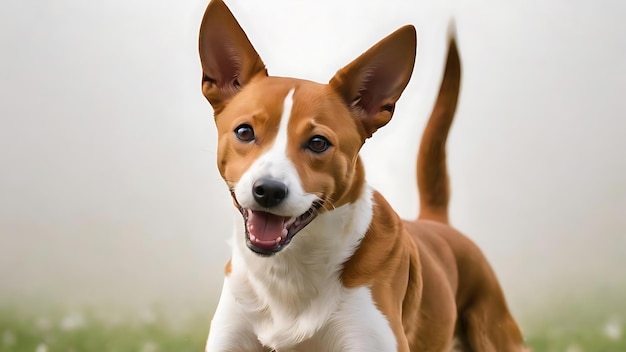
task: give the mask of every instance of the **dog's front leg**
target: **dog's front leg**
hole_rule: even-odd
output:
[[[228,278],[225,278],[220,300],[212,320],[206,345],[205,352],[237,352],[241,351],[264,352],[269,351],[261,345],[252,330],[250,324],[231,292],[228,280]]]
[[[347,290],[344,301],[332,316],[329,323],[321,332],[324,347],[316,350],[354,352],[409,351],[406,340],[397,341],[388,318],[383,315],[372,298],[370,289],[365,287]]]

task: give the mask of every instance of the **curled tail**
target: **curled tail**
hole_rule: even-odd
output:
[[[448,223],[448,206],[450,195],[448,176],[446,164],[446,140],[456,109],[459,92],[461,76],[461,66],[456,44],[454,30],[451,30],[449,36],[449,47],[446,65],[438,97],[422,137],[418,153],[417,168],[417,178],[420,201],[420,210],[419,219],[425,219]]]

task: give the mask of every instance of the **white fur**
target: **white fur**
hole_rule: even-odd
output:
[[[288,125],[291,117],[291,113],[293,108],[293,96],[296,89],[291,89],[288,93],[284,100],[283,105],[283,109],[279,129],[275,138],[272,149],[276,151],[278,155],[279,154],[286,151],[287,147],[288,139]]]
[[[302,187],[299,178],[296,168],[286,154],[288,135],[288,124],[291,116],[294,88],[287,95],[284,101],[283,113],[280,122],[280,126],[271,148],[252,164],[249,168],[242,176],[235,187],[235,194],[239,203],[243,208],[257,210],[262,210],[255,200],[252,191],[254,182],[260,178],[265,177],[269,177],[284,182],[288,189],[287,197],[278,205],[272,208],[272,213],[282,216],[291,217],[301,215],[306,212],[317,198],[315,195],[306,193]]]
[[[218,306],[211,322],[211,328],[208,335],[205,352],[238,350],[245,351],[266,351],[258,341],[251,328],[250,322],[248,321],[244,311],[238,305],[235,298],[232,294],[229,285],[229,280],[225,280]]]
[[[377,308],[367,287],[348,289],[342,285],[340,275],[343,264],[355,251],[368,228],[372,218],[372,191],[367,187],[358,201],[322,214],[301,231],[284,250],[271,257],[261,257],[249,250],[244,243],[243,221],[237,222],[233,247],[231,273],[226,279],[218,308],[213,320],[207,346],[207,352],[263,350],[261,345],[250,345],[254,337],[265,346],[278,352],[295,351],[393,351],[397,349],[397,343],[388,321]]]

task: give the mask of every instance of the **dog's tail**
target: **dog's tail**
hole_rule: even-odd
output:
[[[461,76],[461,64],[456,44],[455,33],[452,25],[448,35],[449,45],[447,60],[439,94],[423,135],[419,149],[417,164],[417,178],[420,201],[420,211],[419,218],[448,223],[448,206],[450,195],[448,176],[446,164],[446,141],[456,108],[459,93]]]

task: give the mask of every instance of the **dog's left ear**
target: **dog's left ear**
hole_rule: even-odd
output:
[[[363,127],[363,138],[369,138],[376,130],[385,125],[391,120],[396,102],[407,85],[412,73],[415,61],[417,41],[416,29],[411,25],[407,25],[397,30],[376,44],[352,62],[338,71],[334,77],[329,81],[330,86],[338,92],[353,112],[360,120]]]
[[[201,24],[199,36],[199,50],[203,73],[202,82],[202,92],[213,107],[217,115],[231,98],[239,92],[241,88],[255,78],[267,76],[267,71],[263,62],[234,16],[222,0],[211,0],[207,7]]]

